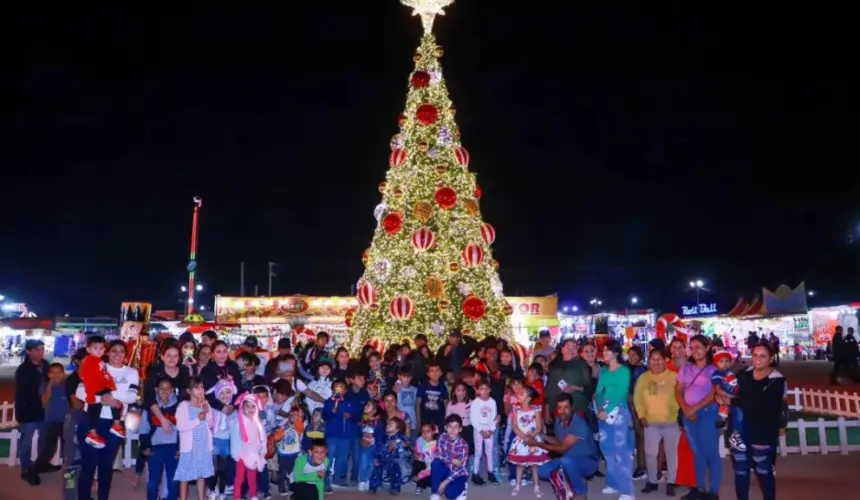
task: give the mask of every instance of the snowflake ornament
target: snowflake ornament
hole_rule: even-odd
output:
[[[490,286],[493,293],[497,298],[503,298],[503,285],[501,281],[497,276],[493,276],[490,280]]]
[[[391,262],[386,259],[381,259],[373,263],[372,269],[374,274],[378,281],[384,282],[388,279],[392,266]]]
[[[401,270],[401,276],[406,279],[413,279],[417,276],[418,272],[415,268],[411,266],[407,266]]]
[[[468,284],[464,282],[462,282],[457,285],[457,289],[459,293],[460,293],[464,296],[467,296],[472,295],[472,287]]]
[[[388,207],[386,203],[382,202],[376,206],[373,213],[376,220],[379,222],[383,216]]]
[[[431,84],[436,84],[440,82],[441,80],[442,75],[441,71],[435,70],[429,72],[431,78],[430,79]]]
[[[444,325],[440,320],[436,320],[431,326],[431,332],[439,336],[444,335],[445,329]]]
[[[427,153],[428,157],[432,159],[434,159],[438,157],[440,153],[439,149],[435,147],[431,147]]]
[[[438,134],[438,142],[445,146],[451,146],[454,141],[453,135],[450,129],[446,127],[440,127]]]

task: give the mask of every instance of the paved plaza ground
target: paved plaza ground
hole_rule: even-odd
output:
[[[860,455],[792,455],[778,458],[777,477],[778,499],[783,500],[800,500],[856,497],[858,478],[860,467]],[[0,499],[5,500],[40,500],[61,499],[61,473],[43,475],[43,484],[38,487],[31,487],[19,478],[20,469],[0,466]],[[145,492],[142,486],[135,490],[131,488],[131,473],[115,473],[111,499],[130,500],[145,499]],[[469,488],[468,500],[498,500],[510,497],[510,488],[506,485]],[[721,499],[735,499],[730,463],[726,459]],[[332,500],[353,500],[374,498],[370,494],[348,489],[339,491],[325,498]],[[616,500],[618,495],[602,495],[603,479],[595,479],[589,483],[590,489],[589,500]],[[410,484],[405,487],[399,498],[429,498],[428,495],[414,495],[414,487]],[[659,500],[668,498],[661,492],[646,495],[638,493],[637,498]],[[543,498],[547,500],[555,499],[551,489],[547,483],[542,483]],[[518,497],[530,500],[534,498],[531,488],[524,488]],[[751,493],[751,499],[761,499],[754,481]],[[377,497],[388,498],[388,493],[378,492]],[[644,483],[640,481],[635,484],[640,490]]]

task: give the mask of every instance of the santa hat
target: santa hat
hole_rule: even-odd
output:
[[[713,355],[713,361],[715,365],[721,361],[719,360],[726,359],[731,361],[733,357],[731,353],[725,350],[717,350]]]

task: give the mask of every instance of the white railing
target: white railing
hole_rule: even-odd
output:
[[[795,388],[787,390],[789,410],[831,416],[851,418],[860,418],[860,394],[803,388]]]
[[[788,446],[785,435],[780,436],[779,453],[783,456],[790,454],[819,454],[826,455],[832,453],[847,454],[851,452],[860,452],[860,444],[849,444],[848,437],[848,430],[852,428],[860,428],[860,420],[847,420],[841,416],[836,420],[827,420],[820,418],[814,421],[800,420],[788,422],[787,433],[794,429],[798,434],[798,446]],[[0,441],[9,440],[9,457],[0,457],[0,465],[14,466],[18,465],[18,444],[21,433],[17,430],[0,432]],[[121,451],[119,463],[125,468],[130,468],[134,466],[136,460],[132,455],[132,442],[138,439],[138,435],[129,431],[127,440]],[[838,429],[838,444],[827,443],[827,430],[834,428]],[[807,433],[809,429],[817,430],[818,444],[810,444],[807,439]],[[728,456],[728,451],[724,446],[724,442],[721,435],[719,442],[720,451],[722,458]],[[37,452],[36,440],[38,436],[34,434],[31,459],[35,460]],[[51,463],[60,464],[59,449]]]
[[[5,429],[17,427],[17,423],[15,419],[14,402],[3,402],[0,406],[0,430]]]

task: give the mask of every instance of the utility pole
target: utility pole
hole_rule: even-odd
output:
[[[271,297],[273,296],[272,291],[272,279],[275,275],[274,270],[274,266],[277,265],[273,262],[269,261],[268,264],[268,296]]]
[[[257,297],[259,297],[259,285],[257,284],[255,284],[254,291],[254,295]]]
[[[245,296],[244,275],[244,262],[240,262],[240,297],[244,297]]]
[[[196,252],[197,254],[198,228],[198,221],[199,211],[202,205],[202,200],[199,196],[193,198],[194,205],[192,221],[192,226],[190,246],[190,258],[186,269],[189,273],[189,277],[187,289],[188,296],[186,302],[186,314],[190,315],[194,308],[195,282],[195,271],[197,267]]]

